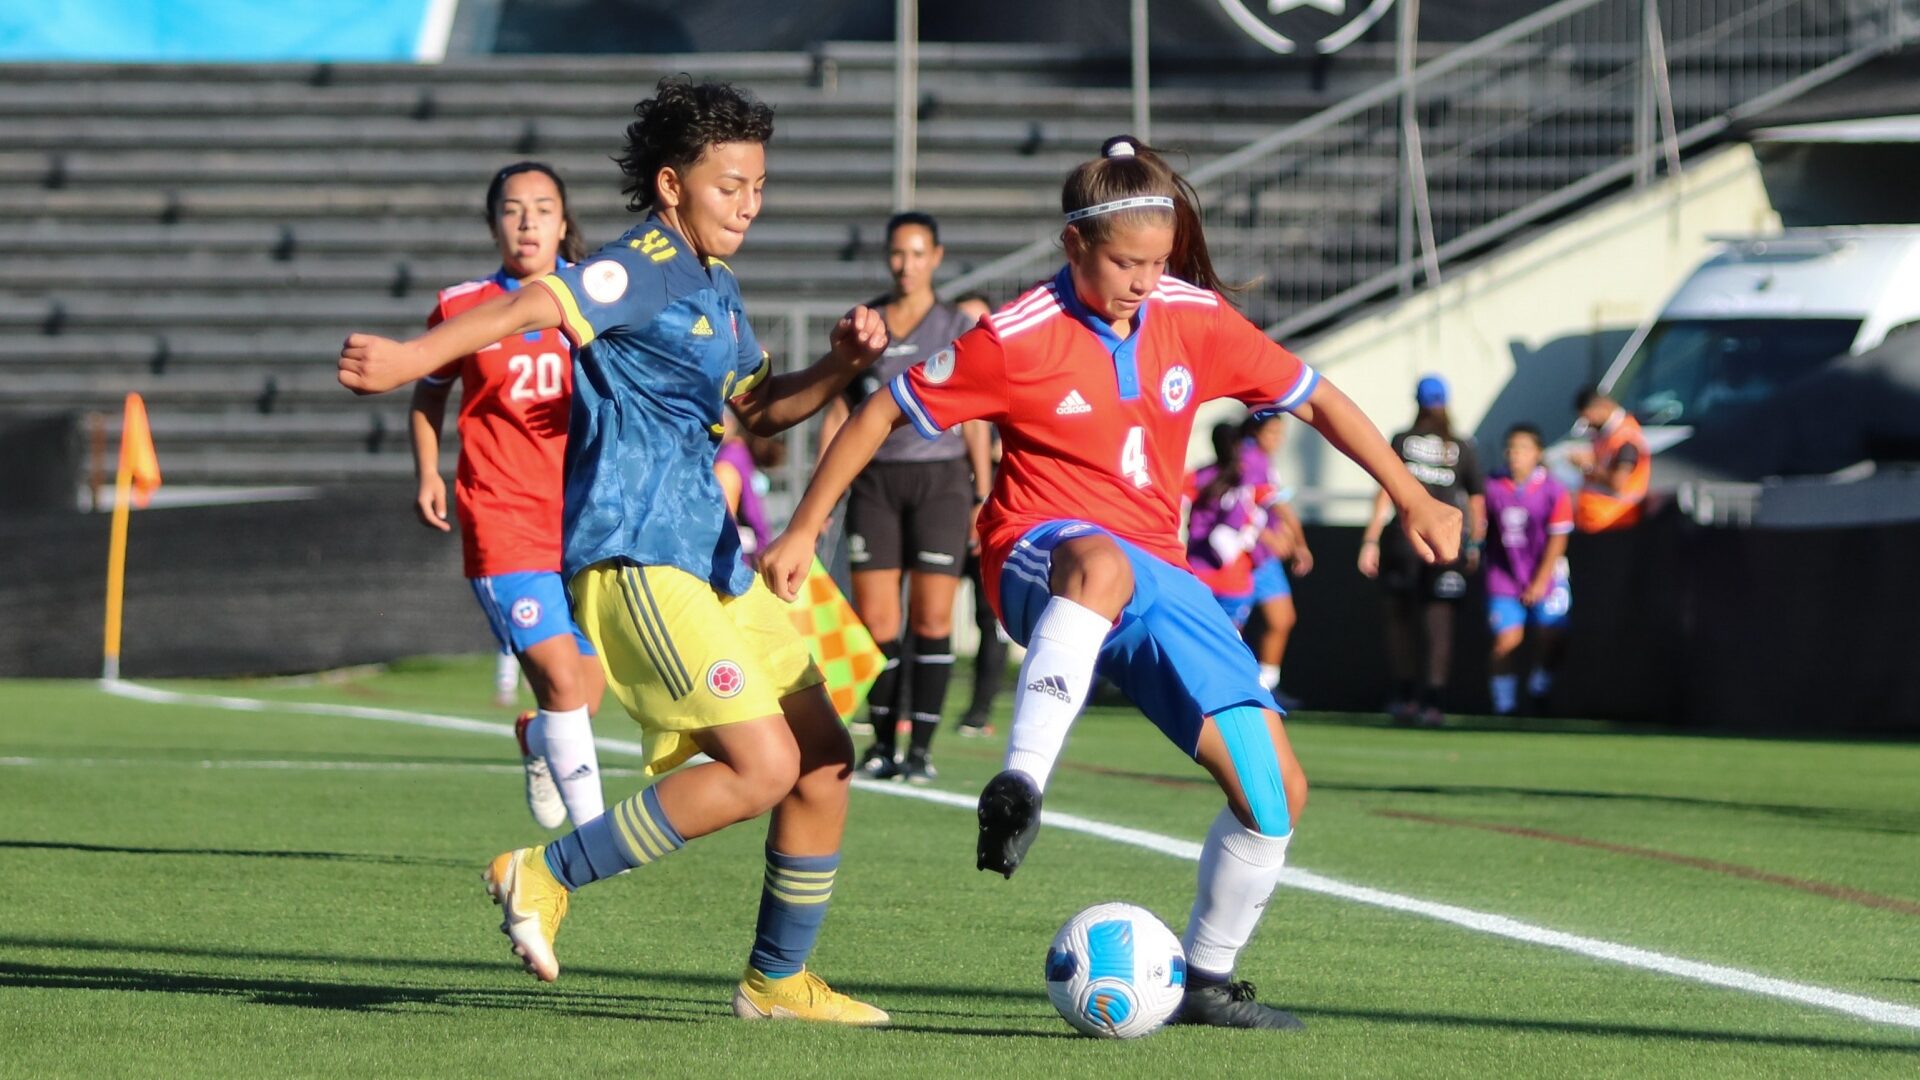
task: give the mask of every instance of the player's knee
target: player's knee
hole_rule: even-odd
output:
[[[1517,651],[1524,639],[1524,631],[1516,628],[1501,631],[1496,636],[1493,643],[1493,655],[1497,658],[1504,659]]]
[[[737,780],[736,795],[745,818],[756,817],[771,810],[792,792],[800,775],[801,755],[798,746],[790,739],[770,739],[755,747],[752,753],[737,757],[732,764]]]
[[[952,615],[950,610],[922,614],[918,609],[912,613],[910,630],[914,636],[925,638],[943,638],[951,636],[952,624]]]
[[[1095,537],[1057,549],[1054,558],[1053,591],[1084,606],[1108,614],[1115,614],[1124,607],[1133,590],[1132,568],[1124,552],[1111,539]]]

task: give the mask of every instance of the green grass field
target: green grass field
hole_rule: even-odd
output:
[[[86,683],[7,682],[0,693],[0,1076],[1159,1076],[1920,1076],[1920,1030],[1516,941],[1414,914],[1283,887],[1240,972],[1311,1025],[1297,1037],[1176,1028],[1130,1044],[1080,1039],[1052,1014],[1041,984],[1041,956],[1056,926],[1081,906],[1111,898],[1143,903],[1179,929],[1192,893],[1191,862],[1091,835],[1049,828],[1013,882],[973,871],[970,811],[872,792],[856,791],[843,868],[816,964],[835,983],[892,1011],[890,1031],[741,1024],[725,1005],[750,939],[761,865],[757,825],[700,841],[670,860],[581,892],[560,938],[561,981],[536,985],[510,957],[478,875],[492,853],[536,839],[507,739],[376,720],[122,700]],[[1901,1006],[1920,1007],[1920,746],[1626,734],[1603,729],[1406,731],[1306,714],[1290,726],[1315,788],[1290,864],[1341,881]],[[1088,818],[1198,841],[1219,804],[1204,777],[1129,710],[1093,710],[1078,728],[1047,805]],[[505,721],[489,704],[489,660],[419,661],[348,679],[161,684],[173,690],[277,701],[365,705]],[[998,766],[999,741],[942,737],[938,788],[970,797]],[[606,753],[610,799],[637,787],[629,758]],[[632,739],[631,724],[609,713],[600,734]]]

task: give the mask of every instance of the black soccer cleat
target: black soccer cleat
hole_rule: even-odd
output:
[[[902,770],[892,753],[876,745],[869,748],[858,767],[858,775],[871,780],[884,781],[897,779],[901,776]]]
[[[1233,1028],[1268,1030],[1304,1030],[1305,1024],[1293,1014],[1256,1002],[1254,985],[1243,980],[1224,983],[1203,983],[1190,985],[1174,1023]]]
[[[1021,863],[1036,837],[1041,821],[1042,794],[1031,778],[1022,772],[1009,770],[997,774],[983,789],[978,802],[979,831],[977,846],[977,869],[1000,873],[1009,879]]]

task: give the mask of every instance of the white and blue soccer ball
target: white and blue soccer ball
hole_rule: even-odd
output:
[[[1126,1039],[1148,1035],[1171,1019],[1183,1001],[1186,985],[1186,961],[1179,938],[1151,912],[1135,905],[1113,902],[1092,906],[1071,917],[1055,936],[1046,956],[1046,986],[1052,1005],[1071,1026],[1089,1036]]]

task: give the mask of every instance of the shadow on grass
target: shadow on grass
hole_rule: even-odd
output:
[[[282,976],[218,975],[115,966],[62,966],[0,962],[0,986],[38,989],[181,994],[229,999],[258,1005],[362,1013],[434,1009],[445,1010],[488,1009],[537,1012],[575,1018],[690,1023],[733,1018],[725,1000],[734,980],[700,976],[673,976],[672,982],[709,984],[716,992],[695,1000],[651,994],[589,992],[538,986],[519,989],[381,985]],[[913,1017],[952,1015],[978,1024],[998,1019],[1033,1021],[1034,1016],[968,1013],[900,1008],[891,1030],[917,1033],[1009,1038],[1073,1038],[1072,1033],[914,1022]],[[937,987],[862,987],[867,992],[950,992]]]
[[[249,962],[310,963],[332,966],[348,965],[424,973],[449,972],[494,974],[517,971],[516,962],[433,958],[375,957],[264,948],[172,945],[0,934],[0,949],[15,951],[24,949],[176,957]],[[641,969],[619,969],[567,964],[563,973],[577,977],[601,978],[730,992],[738,976],[715,973],[651,972]],[[1039,991],[1024,992],[984,986],[950,986],[862,981],[854,988],[863,994],[907,993],[1003,1003],[1032,1003],[1041,999]],[[1018,1020],[1031,1018],[1021,1013],[908,1007],[893,1011],[908,1015]],[[537,989],[543,995],[552,991]]]
[[[77,842],[0,839],[0,850],[37,850],[95,854],[112,854],[229,857],[334,862],[352,862],[373,864],[465,868],[472,866],[475,860],[452,858],[389,854],[265,849],[175,848],[95,844]]]
[[[1679,808],[1719,810],[1791,819],[1802,823],[1901,836],[1920,834],[1920,813],[1734,801],[1639,792],[1615,792],[1535,788],[1497,785],[1375,784],[1317,780],[1312,785],[1315,791],[1391,795],[1418,795],[1445,798],[1483,798],[1492,797],[1603,801]],[[1063,761],[1060,770],[1173,788],[1214,789],[1215,781],[1206,775],[1179,775]]]
[[[1622,1038],[1819,1049],[1844,1049],[1899,1052],[1920,1055],[1920,1037],[1903,1042],[1869,1037],[1857,1039],[1612,1023],[1570,1021],[1516,1017],[1458,1015],[1454,1014],[1287,1006],[1307,1020],[1317,1017],[1368,1021],[1374,1023],[1541,1032]]]

